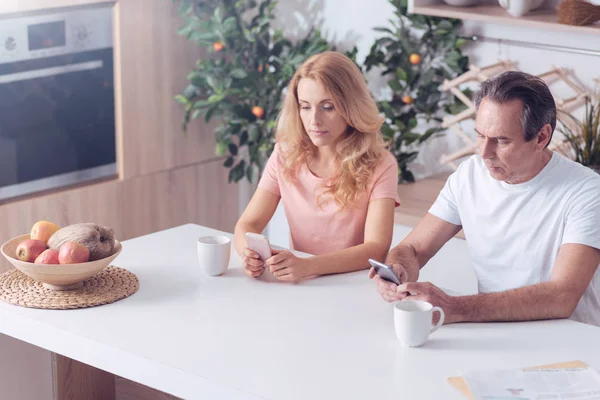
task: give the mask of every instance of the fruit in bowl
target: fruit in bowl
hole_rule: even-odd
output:
[[[69,242],[75,242],[84,245],[89,251],[89,260],[92,261],[101,259],[112,255],[114,244],[114,233],[112,229],[95,224],[89,223],[80,223],[67,226],[56,231],[48,240],[48,246],[53,249],[60,251],[61,246]]]
[[[35,240],[39,240],[46,244],[48,243],[48,241],[53,234],[61,228],[57,225],[48,221],[38,221],[32,227],[30,235],[31,239]]]
[[[81,287],[84,281],[107,267],[121,253],[121,243],[115,239],[112,229],[94,224],[75,224],[66,227],[57,229],[48,239],[47,246],[43,241],[31,239],[31,234],[16,237],[3,244],[0,250],[5,258],[17,269],[34,279],[42,282],[45,287],[56,290],[68,290]]]
[[[59,253],[57,250],[51,249],[47,249],[39,255],[35,260],[34,263],[39,264],[58,264],[60,263],[59,258]]]
[[[34,262],[37,257],[47,249],[46,244],[39,240],[28,239],[19,243],[17,247],[15,252],[16,258],[22,261],[27,262]]]
[[[69,241],[62,244],[59,249],[59,253],[58,258],[60,264],[74,264],[88,262],[90,259],[90,252],[88,248],[84,245],[77,242]]]

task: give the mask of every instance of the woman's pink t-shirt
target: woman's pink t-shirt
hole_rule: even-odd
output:
[[[366,192],[353,204],[339,212],[339,205],[327,195],[322,197],[321,205],[316,204],[318,195],[324,191],[323,186],[326,180],[315,176],[306,165],[300,167],[295,179],[292,183],[283,177],[283,164],[278,143],[268,161],[258,187],[269,191],[281,197],[290,230],[290,243],[292,249],[316,255],[329,253],[364,243],[364,232],[369,201],[390,197],[395,200],[396,208],[399,204],[397,192],[398,169],[395,157],[386,151],[371,177]]]

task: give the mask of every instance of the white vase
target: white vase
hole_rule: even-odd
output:
[[[500,6],[506,9],[509,14],[515,17],[521,17],[528,13],[528,12],[541,6],[544,0],[498,0]]]

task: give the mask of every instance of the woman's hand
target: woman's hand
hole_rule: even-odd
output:
[[[246,247],[243,253],[244,258],[243,261],[244,272],[251,277],[257,277],[261,275],[264,271],[266,267],[265,262],[260,259],[259,255],[255,252]]]
[[[272,250],[273,256],[266,260],[265,264],[277,279],[284,281],[288,281],[295,282],[314,274],[310,272],[310,266],[311,264],[309,259],[297,257],[289,251],[276,250]]]

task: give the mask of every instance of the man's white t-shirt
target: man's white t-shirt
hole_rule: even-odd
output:
[[[522,184],[509,184],[492,178],[481,157],[474,155],[460,164],[458,168],[449,178],[429,212],[442,219],[456,225],[462,225],[478,283],[480,293],[503,291],[549,281],[561,244],[574,243],[600,248],[600,176],[593,171],[557,153],[553,153],[551,160],[537,176]],[[595,274],[571,317],[577,321],[600,326],[600,267]]]

